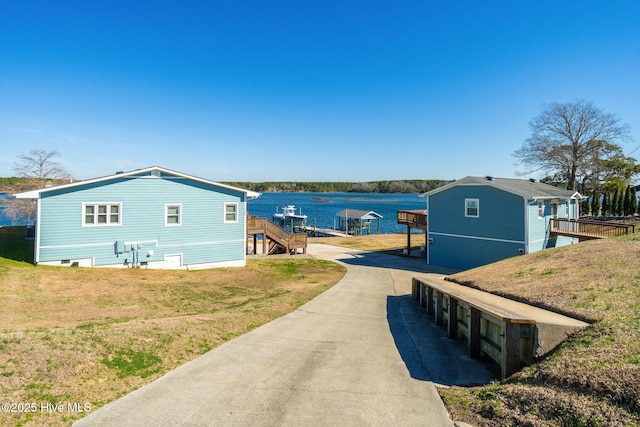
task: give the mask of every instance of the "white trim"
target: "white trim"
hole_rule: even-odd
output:
[[[238,242],[244,242],[244,239],[235,239],[233,240],[212,241],[196,242],[181,243],[171,244],[158,244],[158,248],[180,247],[187,246],[198,246],[216,244],[220,244]]]
[[[525,194],[508,189],[500,185],[493,180],[489,180],[481,177],[468,176],[455,181],[454,181],[422,194],[425,197],[447,190],[450,188],[462,185],[489,186],[522,197],[535,200],[540,199],[565,198],[567,197],[549,196],[534,196],[530,194]],[[571,199],[584,197],[576,191],[570,197]]]
[[[238,260],[232,260],[228,261],[214,262],[198,264],[192,264],[183,266],[188,270],[196,270],[216,268],[233,267],[246,267],[246,262],[243,258]]]
[[[165,227],[177,227],[182,225],[182,214],[183,212],[181,203],[168,203],[164,205],[164,223]],[[178,207],[178,222],[176,223],[169,223],[168,220],[169,215],[168,210],[169,207]]]
[[[523,198],[524,206],[524,213],[525,211],[524,219],[525,223],[524,224],[525,249],[525,254],[529,253],[529,246],[530,242],[529,240],[530,226],[529,222],[530,218],[530,208],[529,201],[525,198]]]
[[[40,219],[41,217],[41,200],[36,200],[37,211],[36,222],[35,248],[34,257],[34,264],[38,265],[40,257],[40,251],[41,223]]]
[[[430,222],[427,216],[426,227],[426,243],[425,241],[426,247],[426,261],[427,265],[430,265],[430,256],[432,251],[430,245]],[[430,202],[429,198],[431,198],[427,195],[425,196],[426,200],[426,205],[428,210],[430,207]]]
[[[237,202],[225,202],[224,205],[224,210],[223,208],[224,214],[223,223],[238,223],[239,221],[239,203]],[[227,220],[227,208],[228,206],[232,206],[235,205],[235,220]]]
[[[227,189],[234,191],[243,193],[250,198],[255,198],[260,197],[261,193],[243,189],[196,177],[181,173],[157,166],[152,166],[145,168],[116,174],[82,181],[77,181],[72,183],[19,193],[13,195],[17,198],[30,198],[35,199],[40,198],[41,194],[51,191],[64,189],[89,184],[111,180],[125,178],[142,178],[136,175],[150,173],[155,179],[159,173],[188,179],[209,185]]]
[[[76,258],[70,259],[68,263],[62,263],[63,260],[45,261],[39,263],[39,265],[50,266],[67,267],[71,267],[75,263],[77,263],[77,267],[91,268],[95,267],[95,260],[92,256],[92,258]]]
[[[47,249],[71,248],[90,247],[113,246],[115,242],[100,242],[98,243],[75,244],[63,245],[54,245],[42,246],[42,248]],[[126,245],[143,244],[153,244],[158,245],[158,240],[145,240],[141,241],[125,241],[122,243]]]
[[[479,198],[465,198],[465,217],[470,218],[479,218],[480,215],[479,210]],[[470,215],[469,212],[469,203],[471,202],[475,202],[476,204],[476,215]]]
[[[467,239],[482,240],[509,243],[523,244],[526,242],[522,241],[512,240],[491,238],[476,236],[463,235],[444,233],[436,232],[432,232],[429,234],[448,237],[464,238]]]

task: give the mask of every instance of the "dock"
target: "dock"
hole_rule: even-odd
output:
[[[344,231],[332,229],[312,227],[307,226],[304,230],[311,237],[346,237]]]

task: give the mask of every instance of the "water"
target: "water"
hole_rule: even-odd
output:
[[[314,218],[317,228],[335,228],[337,224],[337,213],[344,209],[352,209],[373,211],[383,216],[380,222],[380,233],[387,234],[406,232],[406,226],[397,224],[396,217],[398,210],[426,209],[426,200],[415,194],[349,193],[336,192],[332,193],[314,193],[310,192],[296,193],[267,193],[262,194],[259,198],[248,202],[248,209],[251,214],[271,219],[276,210],[281,211],[283,205],[295,205],[297,210],[308,216],[307,225],[314,226]],[[16,224],[12,224],[10,219],[3,214],[3,200],[9,196],[5,193],[0,193],[0,226],[27,225],[27,219],[21,220]],[[372,233],[377,231],[377,221],[372,222]]]
[[[344,193],[340,192],[328,193],[315,193],[311,192],[295,193],[270,193],[266,192],[256,199],[248,202],[248,210],[250,214],[271,219],[277,208],[280,213],[283,205],[296,205],[296,213],[301,213],[308,216],[307,225],[311,226],[315,225],[319,228],[334,228],[338,225],[337,220],[337,213],[345,209],[351,209],[373,211],[383,216],[380,222],[380,234],[406,233],[406,225],[397,224],[397,210],[406,210],[426,209],[426,199],[420,197],[416,194],[358,193]],[[372,221],[372,233],[377,232],[377,221]]]
[[[0,226],[24,225],[27,225],[27,220],[25,219],[24,221],[20,220],[17,224],[12,223],[11,219],[9,218],[4,214],[5,206],[4,207],[5,202],[8,198],[9,197],[7,193],[4,193],[0,192]]]

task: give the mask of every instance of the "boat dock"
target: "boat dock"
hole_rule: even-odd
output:
[[[345,237],[345,232],[340,230],[312,227],[308,226],[304,229],[310,237]]]

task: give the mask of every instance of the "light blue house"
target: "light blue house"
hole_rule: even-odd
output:
[[[532,180],[512,179],[470,176],[453,182],[426,193],[428,211],[427,238],[428,244],[427,263],[434,265],[444,266],[462,270],[476,267],[521,254],[532,253],[546,248],[577,243],[577,239],[560,236],[554,237],[549,234],[549,219],[553,217],[575,219],[579,218],[579,194]]]
[[[191,269],[236,266],[244,266],[246,262],[246,200],[260,194],[154,166],[104,177],[16,194],[18,198],[37,199],[37,217],[35,239],[35,264],[99,267],[136,267],[166,269]]]

